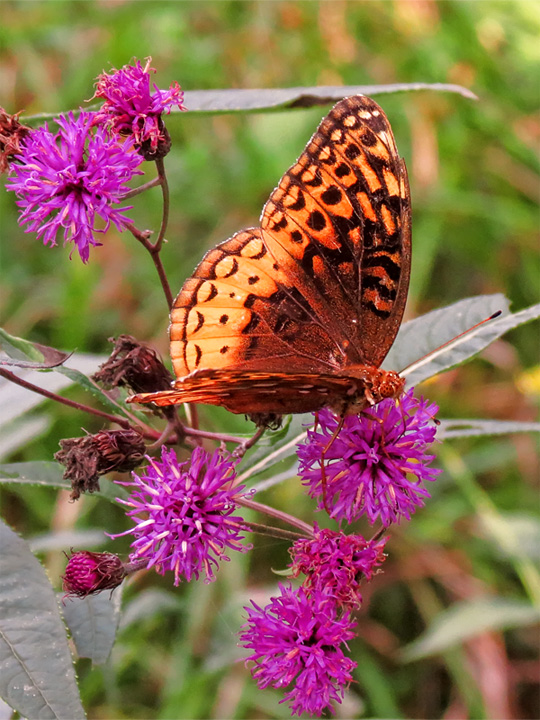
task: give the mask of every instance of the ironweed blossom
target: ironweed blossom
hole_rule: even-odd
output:
[[[151,58],[147,58],[145,67],[138,61],[133,65],[126,65],[119,70],[114,70],[111,74],[103,73],[97,78],[95,97],[104,98],[105,102],[96,115],[95,122],[104,124],[114,132],[132,137],[136,147],[140,148],[145,159],[149,160],[164,156],[170,148],[170,139],[161,118],[163,112],[169,113],[172,107],[177,106],[181,111],[186,109],[183,105],[183,93],[178,83],[173,83],[168,90],[160,90],[154,83],[152,94],[150,84],[150,73],[156,71],[150,67]]]
[[[364,513],[372,524],[379,519],[384,526],[410,517],[429,495],[422,482],[434,480],[441,471],[428,467],[435,456],[426,454],[426,449],[435,439],[436,429],[433,419],[438,409],[436,405],[414,397],[412,388],[398,400],[388,399],[356,416],[346,416],[342,429],[325,453],[324,476],[326,483],[326,500],[332,517],[351,523]],[[318,428],[308,431],[307,442],[296,449],[300,462],[299,473],[311,497],[321,496],[323,492],[323,477],[321,467],[321,453],[328,445],[340,420],[329,410],[324,408],[318,415]],[[324,508],[322,499],[317,507]]]
[[[344,533],[328,529],[319,529],[315,524],[315,535],[311,538],[299,538],[290,549],[292,560],[291,566],[294,578],[304,573],[303,587],[310,591],[319,591],[335,598],[336,602],[344,607],[353,609],[359,607],[362,601],[360,586],[362,580],[369,581],[385,558],[384,547],[388,539],[366,540],[360,535],[345,535]]]
[[[94,234],[105,232],[112,221],[120,232],[129,220],[124,213],[133,206],[115,207],[130,188],[126,185],[135,174],[143,174],[137,169],[143,160],[129,143],[110,138],[103,128],[92,129],[92,114],[82,112],[77,119],[72,113],[58,117],[56,122],[60,129],[55,133],[50,131],[47,126],[30,131],[21,144],[21,152],[11,166],[13,175],[7,179],[7,189],[15,192],[18,198],[17,204],[22,210],[19,220],[20,226],[27,225],[25,232],[35,232],[45,245],[56,246],[58,233],[63,233],[64,244],[74,243],[83,262],[88,262],[90,246],[99,246]],[[95,224],[98,217],[106,223],[104,228],[98,229]]]
[[[204,571],[207,582],[213,581],[220,560],[229,560],[225,552],[229,549],[245,552],[251,548],[240,543],[243,538],[243,517],[233,515],[237,506],[236,500],[242,493],[244,486],[232,488],[235,462],[222,452],[216,450],[212,455],[197,447],[188,461],[179,462],[174,450],[163,448],[161,460],[149,457],[149,464],[140,476],[134,472],[132,482],[117,481],[120,485],[133,486],[133,491],[128,499],[118,501],[132,509],[127,513],[137,525],[122,535],[135,535],[132,545],[131,563],[146,559],[148,568],[154,567],[161,574],[171,570],[174,574],[174,584],[178,585],[182,577],[189,581]]]
[[[351,672],[357,664],[346,656],[342,649],[354,635],[355,623],[351,620],[349,612],[341,613],[333,598],[318,591],[308,592],[303,586],[296,590],[289,586],[280,584],[280,596],[271,598],[270,604],[262,609],[252,600],[252,607],[244,607],[249,616],[240,634],[241,645],[252,651],[245,663],[253,662],[252,675],[261,689],[268,687],[283,688],[293,685],[281,702],[289,701],[292,714],[300,715],[305,712],[320,716],[325,709],[335,712],[331,702],[342,702],[345,690],[352,680]]]

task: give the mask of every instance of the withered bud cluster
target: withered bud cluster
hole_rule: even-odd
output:
[[[71,498],[76,501],[82,493],[100,491],[98,477],[112,471],[123,472],[131,471],[143,461],[146,447],[140,434],[130,428],[121,430],[103,431],[96,434],[77,438],[69,438],[60,441],[61,450],[55,454],[55,459],[66,467],[64,478],[71,480],[72,488]]]
[[[130,335],[121,335],[116,340],[111,337],[110,341],[115,343],[113,352],[109,358],[93,376],[94,380],[110,387],[119,387],[126,386],[137,392],[150,392],[169,389],[173,378],[154,349],[140,343]]]
[[[0,174],[6,171],[9,167],[9,163],[15,156],[21,152],[21,142],[26,136],[30,132],[31,128],[24,125],[19,122],[19,113],[12,115],[9,114],[0,106]]]
[[[83,597],[100,592],[107,589],[113,589],[119,586],[128,573],[123,563],[119,557],[111,553],[96,553],[88,551],[80,551],[72,554],[68,561],[63,579],[63,588],[67,596]]]

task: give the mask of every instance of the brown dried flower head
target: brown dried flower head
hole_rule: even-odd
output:
[[[79,498],[81,493],[99,491],[99,477],[111,471],[124,472],[131,471],[143,461],[145,452],[145,444],[140,434],[130,428],[121,430],[103,431],[96,434],[77,438],[64,439],[60,441],[61,450],[55,454],[55,459],[67,467],[63,477],[71,480],[72,486],[71,498],[75,500]]]

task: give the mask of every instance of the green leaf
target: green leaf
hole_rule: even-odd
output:
[[[63,473],[65,469],[61,464],[50,461],[32,461],[26,462],[0,464],[0,482],[11,483],[20,483],[63,488],[70,488],[71,484],[69,479],[63,479]]]
[[[96,356],[81,354],[67,354],[47,346],[32,343],[11,335],[4,330],[0,328],[0,341],[4,350],[10,357],[15,359],[14,365],[21,368],[47,371],[51,369],[67,378],[70,382],[59,382],[57,377],[48,373],[42,373],[38,376],[26,375],[20,375],[26,380],[50,392],[57,392],[72,384],[76,384],[92,394],[103,405],[110,411],[128,418],[129,414],[122,401],[116,402],[98,386],[85,372],[94,372],[100,364],[107,360],[106,356]],[[44,401],[44,397],[36,394],[32,406]],[[72,367],[68,367],[63,363],[69,360]],[[22,389],[23,394],[28,394],[30,390]]]
[[[24,718],[75,720],[85,718],[79,695],[65,629],[61,619],[54,592],[43,568],[20,537],[4,524],[0,523],[0,645],[0,694],[8,704]]]
[[[327,104],[332,104],[348,96],[361,94],[372,96],[383,94],[424,90],[448,92],[459,94],[470,99],[478,99],[471,91],[461,86],[453,84],[425,83],[398,83],[386,85],[321,86],[266,89],[251,89],[197,90],[185,92],[184,102],[189,111],[211,113],[271,110],[280,110],[296,108],[307,108]]]
[[[113,593],[106,591],[83,598],[66,598],[63,607],[63,614],[75,644],[79,657],[90,658],[95,664],[102,664],[106,662],[113,647],[119,622],[121,597],[120,588],[117,588]]]
[[[452,420],[441,420],[437,432],[437,440],[445,439],[487,435],[498,435],[511,433],[528,432],[540,432],[540,423],[536,422],[474,419],[456,419]]]
[[[433,311],[403,325],[384,364],[385,367],[406,368],[401,374],[407,378],[408,386],[413,386],[441,372],[449,369],[471,358],[509,330],[540,317],[540,303],[514,314],[508,313],[508,301],[500,294],[486,296],[480,296],[466,299],[441,309]],[[502,315],[468,332],[472,327],[497,311],[501,311]]]
[[[32,343],[16,336],[10,334],[0,327],[0,344],[5,353],[11,358],[22,360],[30,360],[39,363],[43,362],[44,356],[42,352]]]
[[[192,90],[184,92],[184,104],[190,113],[212,113],[253,112],[306,108],[334,103],[348,96],[362,94],[372,97],[377,95],[416,91],[427,91],[455,93],[468,99],[477,100],[477,96],[468,89],[460,85],[441,83],[422,83],[398,83],[383,85],[313,86],[285,88]],[[22,121],[31,123],[56,118],[57,114],[42,114],[22,117]],[[90,111],[99,108],[98,104],[85,108]],[[171,113],[179,113],[179,109],[173,108]]]
[[[487,597],[480,599],[458,603],[435,618],[426,632],[417,640],[403,650],[402,656],[405,661],[411,661],[435,655],[460,644],[482,633],[495,630],[499,631],[515,627],[521,627],[533,624],[540,620],[540,609],[522,601],[495,597]]]

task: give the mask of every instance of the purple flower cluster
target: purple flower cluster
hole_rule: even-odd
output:
[[[148,457],[149,463],[142,475],[132,473],[133,481],[118,483],[135,488],[128,500],[118,500],[131,509],[127,514],[136,522],[135,527],[123,534],[135,535],[130,561],[136,563],[146,558],[148,568],[153,567],[162,574],[168,571],[174,572],[174,584],[178,585],[182,577],[189,581],[204,572],[207,581],[213,581],[220,560],[230,560],[225,553],[226,548],[242,552],[249,550],[250,546],[242,545],[244,525],[242,517],[233,515],[237,507],[236,499],[242,494],[243,486],[233,488],[235,462],[223,453],[216,451],[211,455],[197,447],[188,461],[179,462],[174,450],[163,448],[161,461]]]
[[[358,608],[362,601],[360,586],[362,580],[369,581],[378,567],[382,564],[385,558],[384,547],[388,539],[366,540],[360,535],[349,535],[328,529],[319,529],[315,524],[315,535],[311,538],[302,538],[294,542],[290,552],[293,561],[291,565],[294,578],[304,573],[303,587],[310,591],[320,592],[333,597],[338,605],[350,609]]]
[[[168,90],[160,90],[154,83],[152,94],[150,84],[150,72],[156,72],[150,66],[151,58],[147,58],[144,68],[138,60],[134,65],[127,65],[111,74],[104,73],[100,75],[96,84],[95,97],[104,98],[104,103],[96,116],[96,123],[102,123],[116,133],[131,136],[138,148],[147,143],[150,153],[156,153],[161,142],[165,139],[163,123],[161,117],[163,112],[169,113],[172,107],[176,106],[181,110],[185,110],[183,103],[183,93],[178,83],[174,82]]]
[[[47,126],[31,131],[21,143],[21,152],[11,167],[13,175],[7,180],[7,189],[17,193],[17,204],[22,210],[18,223],[27,226],[26,232],[36,232],[45,245],[56,246],[58,233],[62,233],[64,243],[74,243],[84,263],[88,262],[90,246],[100,245],[94,234],[106,232],[111,222],[121,231],[129,220],[125,213],[132,206],[116,207],[129,189],[127,183],[137,174],[142,174],[138,169],[142,159],[130,142],[122,142],[110,137],[103,128],[92,129],[93,115],[82,112],[76,120],[72,114],[57,118],[58,132],[51,132]],[[104,220],[105,228],[97,228],[97,218]]]
[[[372,524],[379,519],[384,526],[409,518],[430,494],[421,483],[434,480],[441,470],[428,467],[435,456],[426,454],[426,448],[435,441],[436,427],[433,420],[438,408],[424,400],[414,398],[412,388],[398,400],[388,399],[356,416],[347,416],[337,437],[329,444],[340,420],[327,408],[318,413],[318,428],[309,431],[306,443],[298,447],[297,452],[300,462],[299,473],[311,497],[325,497],[331,517],[351,523],[364,513]],[[322,498],[318,508],[324,508],[325,504]],[[324,450],[324,471],[321,465]]]
[[[280,585],[280,596],[271,598],[270,603],[263,609],[251,600],[252,607],[245,607],[248,617],[240,636],[242,646],[253,651],[246,659],[246,663],[253,662],[252,674],[261,689],[268,687],[285,688],[293,684],[281,702],[289,701],[292,715],[300,715],[304,712],[319,716],[326,709],[333,711],[332,702],[341,702],[346,688],[352,680],[352,671],[357,664],[344,654],[342,646],[348,649],[347,642],[354,637],[354,624],[348,611],[341,612],[331,597],[320,591],[308,592],[302,587],[295,591],[291,586]]]

